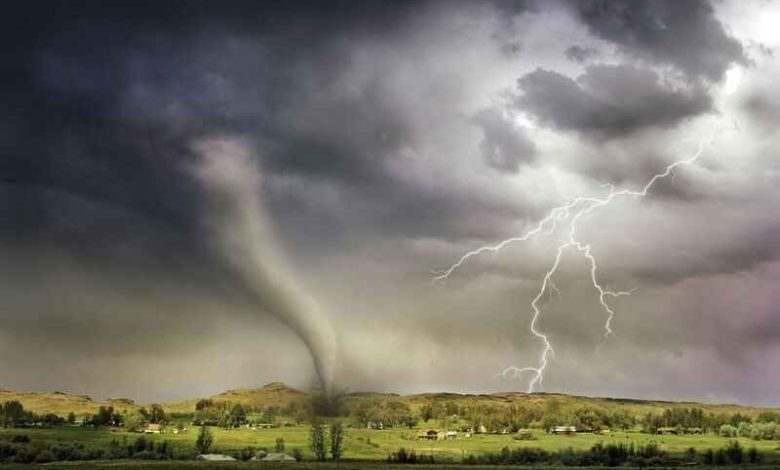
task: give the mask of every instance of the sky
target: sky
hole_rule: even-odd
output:
[[[175,400],[279,381],[298,387],[326,386],[337,391],[454,392],[526,391],[535,373],[501,376],[506,367],[538,367],[544,344],[531,330],[533,299],[539,294],[536,326],[555,348],[535,390],[601,396],[711,401],[780,406],[780,178],[780,99],[775,91],[780,72],[780,1],[357,1],[311,2],[83,0],[52,5],[19,0],[4,6],[0,123],[0,388],[67,391],[148,401]],[[615,314],[605,338],[606,313],[591,282],[589,261],[574,247],[564,250],[550,287],[540,290],[570,220],[495,252],[472,256],[445,279],[434,279],[469,251],[528,233],[553,209],[577,197],[606,197],[611,188],[637,191],[673,162],[691,157],[701,148],[701,156],[656,182],[645,197],[621,197],[580,217],[576,234],[596,260],[599,286],[632,294],[607,299]]]

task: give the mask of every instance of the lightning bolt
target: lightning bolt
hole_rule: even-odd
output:
[[[511,244],[527,241],[540,234],[550,235],[562,224],[567,230],[567,236],[558,244],[555,256],[550,266],[543,276],[539,289],[530,304],[532,312],[530,332],[543,343],[537,366],[521,367],[509,366],[497,375],[502,378],[520,379],[532,373],[527,392],[542,388],[545,371],[551,358],[556,354],[548,335],[537,328],[542,312],[538,304],[548,290],[559,293],[552,279],[557,272],[563,255],[567,250],[574,249],[586,259],[590,267],[590,281],[598,296],[600,306],[607,316],[604,325],[604,342],[614,335],[612,324],[616,313],[607,300],[629,295],[637,289],[625,291],[612,291],[604,288],[598,279],[598,264],[589,244],[585,244],[578,239],[577,232],[579,222],[585,216],[621,197],[645,198],[657,182],[674,174],[674,170],[679,167],[691,165],[703,156],[706,148],[712,144],[716,132],[714,128],[707,137],[699,141],[695,152],[686,158],[670,163],[663,171],[652,176],[640,190],[621,189],[617,191],[612,184],[602,185],[610,190],[605,197],[588,197],[580,196],[553,208],[531,229],[522,235],[506,239],[495,244],[482,246],[464,254],[446,270],[435,272],[434,280],[441,281],[448,279],[451,275],[473,257],[487,253],[496,253]]]

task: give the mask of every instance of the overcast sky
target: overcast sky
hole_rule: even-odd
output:
[[[432,279],[470,250],[527,232],[554,207],[579,196],[606,196],[609,186],[637,190],[672,162],[693,155],[702,139],[713,138],[700,158],[656,184],[645,198],[619,198],[581,218],[577,234],[598,261],[598,281],[611,290],[637,290],[613,300],[615,336],[603,341],[605,314],[591,283],[588,261],[574,249],[565,251],[553,280],[559,292],[544,291],[538,325],[556,349],[545,372],[542,390],[604,396],[722,401],[780,406],[780,97],[780,3],[773,1],[451,1],[416,2],[92,1],[47,4],[18,1],[3,6],[0,142],[0,388],[69,391],[145,401],[179,399],[278,381],[301,387],[317,385],[315,366],[326,369],[335,389],[403,392],[527,390],[530,374],[508,380],[497,375],[508,366],[537,367],[543,344],[530,331],[531,305],[563,235],[556,230],[468,260],[444,282]]]

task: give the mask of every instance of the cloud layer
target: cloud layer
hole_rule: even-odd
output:
[[[555,234],[472,259],[446,283],[431,283],[432,274],[478,246],[524,233],[553,207],[578,195],[605,195],[605,183],[636,189],[670,162],[690,154],[699,138],[717,128],[716,142],[696,165],[678,170],[643,199],[625,198],[582,219],[580,234],[600,260],[599,277],[610,288],[639,290],[616,301],[615,339],[598,349],[604,316],[587,281],[587,264],[569,252],[555,281],[562,295],[545,297],[540,325],[559,346],[545,383],[548,390],[607,395],[744,401],[777,405],[778,321],[773,292],[779,253],[777,134],[780,112],[773,88],[779,72],[773,52],[780,42],[773,28],[760,26],[773,9],[741,2],[401,2],[230,2],[92,3],[42,8],[34,2],[10,7],[0,46],[5,56],[4,108],[0,126],[0,303],[0,388],[69,389],[103,396],[129,394],[140,399],[171,399],[282,379],[299,386],[315,384],[315,363],[310,356],[320,328],[285,320],[265,286],[277,271],[305,303],[322,308],[338,339],[337,388],[403,391],[525,389],[525,382],[500,381],[494,375],[508,365],[535,365],[540,344],[528,331],[529,303],[554,253]],[[247,166],[217,192],[241,191],[241,204],[223,206],[197,169],[208,153],[212,175],[234,166],[214,148],[240,149]],[[253,232],[255,216],[272,236],[227,252],[215,240],[215,225]],[[251,258],[273,259],[256,288],[236,265]]]

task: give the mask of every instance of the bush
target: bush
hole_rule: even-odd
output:
[[[389,455],[388,460],[389,463],[409,464],[434,464],[434,459],[433,455],[426,455],[422,454],[418,456],[415,451],[408,452],[405,448],[401,448],[397,451]]]
[[[303,461],[303,456],[302,451],[298,448],[294,448],[292,451],[292,457],[293,457],[299,462]]]
[[[518,431],[513,437],[513,439],[518,440],[534,440],[537,438],[529,431]]]
[[[133,455],[133,459],[146,460],[162,460],[161,455],[154,451],[150,450],[143,450]]]
[[[50,462],[54,460],[54,457],[52,453],[48,450],[45,449],[43,450],[37,454],[34,460],[35,463],[46,463]]]
[[[741,464],[743,460],[743,450],[741,446],[738,441],[732,441],[726,446],[725,451],[727,463],[734,464]]]

